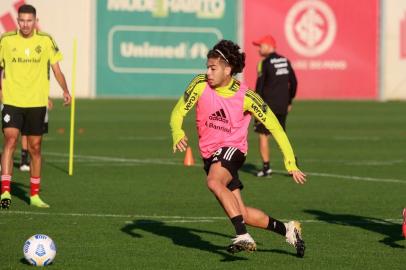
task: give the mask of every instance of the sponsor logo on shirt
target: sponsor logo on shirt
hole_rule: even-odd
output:
[[[24,64],[39,63],[41,62],[41,59],[39,58],[20,58],[22,57],[15,58],[15,56],[12,60],[12,63],[20,63]]]
[[[226,117],[225,113],[223,109],[221,109],[217,111],[216,112],[209,116],[209,119],[213,121],[219,121],[227,124],[229,122],[226,118]]]
[[[213,121],[214,122],[210,122],[206,121],[205,125],[209,128],[222,131],[227,133],[231,133],[231,127],[227,126],[224,126],[224,124],[228,124],[229,122],[223,109],[221,109],[217,111],[209,116],[209,121]]]

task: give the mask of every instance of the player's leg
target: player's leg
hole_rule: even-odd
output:
[[[29,156],[28,149],[28,145],[27,136],[23,135],[22,137],[21,135],[21,154],[20,167],[20,171],[29,171],[30,169]]]
[[[228,246],[227,251],[231,253],[236,253],[242,251],[256,251],[256,243],[248,233],[246,228],[244,219],[236,199],[232,192],[227,186],[230,182],[232,178],[231,174],[226,168],[222,167],[220,162],[216,163],[212,164],[207,178],[207,182],[208,188],[212,191],[230,219],[235,229],[236,237],[232,239],[232,244]]]
[[[263,161],[263,166],[261,170],[257,172],[257,176],[260,177],[268,176],[272,173],[272,169],[270,167],[270,158],[269,139],[269,135],[260,133],[259,136],[259,149],[262,161]]]
[[[19,134],[19,129],[15,128],[4,128],[3,131],[4,136],[3,151],[1,157],[1,166],[2,170],[1,177],[1,208],[6,209],[10,208],[11,200],[11,185],[13,170],[13,155],[17,145]]]
[[[235,198],[231,191],[227,187],[228,183],[231,181],[232,177],[228,170],[222,167],[220,162],[217,162],[211,165],[209,173],[207,177],[207,185],[210,191],[214,194],[221,205],[224,209],[227,215],[231,218],[242,214],[239,208],[238,203]]]
[[[403,220],[402,229],[403,235],[406,239],[406,208],[404,208],[403,211]]]
[[[205,168],[208,172],[207,181],[207,185],[210,190],[216,197],[230,219],[235,229],[236,237],[232,239],[232,243],[227,250],[232,253],[243,251],[252,251],[256,250],[256,246],[255,242],[247,232],[244,220],[237,201],[232,192],[233,188],[238,188],[243,185],[239,182],[236,184],[232,183],[234,177],[233,175],[243,163],[244,158],[242,153],[238,152],[242,161],[236,161],[241,164],[235,166],[236,170],[232,168],[232,161],[223,159],[225,154],[231,159],[233,155],[239,149],[233,148],[224,148],[214,154],[215,162],[211,163],[213,159],[210,160],[209,169]]]
[[[8,105],[3,105],[1,110],[2,115],[3,143],[3,151],[1,157],[1,165],[2,169],[1,178],[1,194],[0,198],[1,204],[1,208],[8,209],[11,203],[11,186],[13,171],[13,156],[17,145],[18,139],[22,125],[23,121],[23,110],[24,109]]]
[[[254,131],[258,134],[259,144],[259,150],[261,158],[262,162],[263,160],[263,165],[262,169],[257,172],[255,176],[262,177],[267,176],[271,174],[272,173],[272,169],[270,167],[270,162],[269,154],[270,156],[269,143],[269,137],[270,133],[265,127],[262,123],[257,120],[255,120],[254,125]]]
[[[28,150],[30,155],[31,160],[30,167],[30,204],[34,206],[48,209],[49,205],[42,201],[39,195],[40,189],[41,179],[42,157],[41,153],[42,139],[42,135],[44,131],[44,120],[46,112],[46,107],[38,107],[36,108],[29,108],[27,114],[25,124],[23,127],[22,132],[23,135],[27,135],[28,146]]]
[[[297,221],[291,221],[287,223],[284,223],[266,214],[262,210],[246,206],[243,201],[240,191],[239,189],[233,191],[233,193],[236,198],[240,208],[243,215],[244,220],[247,225],[269,230],[279,234],[285,237],[287,242],[295,247],[297,252],[297,256],[303,257],[305,248],[304,242],[301,235],[301,224]]]
[[[41,173],[42,159],[41,152],[42,136],[35,136],[29,135],[31,136],[27,136],[28,140],[28,149],[31,157],[30,190],[30,201],[31,205],[43,208],[48,208],[49,205],[42,201],[39,196],[41,177]]]

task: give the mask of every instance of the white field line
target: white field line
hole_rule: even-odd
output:
[[[406,184],[406,180],[398,179],[375,178],[369,177],[363,177],[347,175],[333,174],[326,173],[308,172],[304,172],[309,176],[315,176],[331,178],[360,181],[375,182],[391,183],[395,183]],[[274,170],[275,172],[280,173],[287,173],[284,171]]]
[[[127,158],[107,157],[88,155],[74,155],[75,159],[75,161],[79,160],[89,162],[102,162],[100,161],[109,162],[131,163],[146,164],[168,165],[182,165],[183,167],[183,163],[175,160],[161,159],[143,159]],[[46,156],[49,156],[64,157],[68,158],[68,154],[55,153],[51,152],[46,152],[42,153]]]
[[[401,164],[406,163],[406,160],[401,159],[395,160],[358,160],[354,161],[350,160],[331,160],[311,159],[307,159],[306,158],[305,163],[319,163],[338,164],[342,164],[348,166],[388,166],[397,165]]]
[[[120,141],[161,141],[168,140],[168,137],[160,136],[151,137],[143,136],[122,136],[115,138],[115,140]],[[43,139],[43,141],[63,141],[67,139],[64,137],[58,136],[60,137],[54,136],[44,136]],[[80,138],[80,140],[97,141],[99,140],[102,141],[106,139],[84,138]]]
[[[333,137],[334,140],[347,141],[377,141],[381,140],[381,137],[375,136],[358,136],[360,137],[352,136],[337,136]]]
[[[161,221],[179,223],[199,223],[225,221],[229,221],[228,217],[204,216],[200,217],[196,216],[178,216],[158,215],[154,215],[110,214],[84,213],[69,213],[47,212],[16,211],[10,210],[6,210],[4,211],[0,211],[0,215],[17,215],[40,216],[53,216],[72,217],[95,218],[106,218],[129,219],[149,219],[152,224],[154,221]],[[343,223],[347,224],[349,223],[353,224],[384,223],[401,223],[403,219],[384,219],[378,220],[374,219],[370,220],[341,220],[337,219],[325,220],[310,219],[306,220],[298,220],[302,223],[325,223],[330,221],[338,224]],[[291,219],[280,219],[281,221],[286,222]],[[134,221],[128,221],[128,220],[124,223],[131,223]]]
[[[157,159],[133,159],[125,158],[107,157],[88,155],[74,155],[77,160],[89,162],[102,162],[100,161],[109,162],[114,162],[140,164],[147,164],[168,165],[183,166],[183,163],[179,160]],[[320,177],[341,179],[359,181],[374,182],[389,183],[393,183],[406,184],[406,179],[377,178],[369,177],[363,177],[351,175],[346,175],[325,173],[311,172],[306,172],[307,175],[312,176]],[[60,157],[68,157],[68,155],[59,153],[45,152],[44,155]],[[280,173],[286,173],[285,171],[281,171],[275,170],[275,172]],[[202,166],[197,164],[193,166]]]

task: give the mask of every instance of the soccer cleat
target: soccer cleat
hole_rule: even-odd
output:
[[[236,237],[232,239],[232,244],[227,247],[227,251],[232,254],[237,253],[241,251],[246,251],[251,252],[256,251],[256,244],[252,237],[247,233],[242,235],[237,235]]]
[[[258,177],[265,177],[270,175],[271,173],[272,175],[272,170],[270,167],[269,169],[265,170],[267,169],[263,169],[257,172],[256,175]]]
[[[285,223],[286,231],[286,241],[290,244],[296,248],[297,256],[300,257],[304,257],[305,248],[305,244],[302,238],[301,233],[301,224],[297,221],[291,221],[287,223]]]
[[[38,194],[37,195],[31,196],[30,199],[30,205],[35,206],[41,208],[48,208],[51,206],[42,201]]]
[[[1,208],[4,209],[9,209],[9,208],[11,204],[11,196],[9,192],[7,191],[6,191],[2,193],[0,198],[1,202]]]
[[[21,170],[19,171],[28,172],[30,171],[30,166],[27,164],[21,164],[19,169]]]
[[[403,235],[406,239],[406,208],[404,208],[403,211],[403,220],[402,229]]]

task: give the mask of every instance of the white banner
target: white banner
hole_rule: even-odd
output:
[[[0,34],[12,30],[17,26],[16,20],[18,7],[22,4],[27,2],[36,8],[39,21],[39,26],[40,30],[48,33],[54,38],[64,57],[60,65],[66,77],[69,88],[71,89],[72,76],[73,50],[73,42],[76,37],[77,45],[76,94],[77,97],[92,97],[93,94],[91,82],[93,81],[92,77],[94,72],[92,70],[95,51],[91,43],[93,38],[94,17],[92,17],[93,1],[69,0],[60,0],[56,1],[44,0],[32,0],[28,1],[20,0],[0,0]],[[51,97],[62,97],[62,91],[53,76],[51,76]]]
[[[381,54],[382,52],[381,87],[381,100],[397,100],[399,99],[406,100],[406,0],[392,0],[390,1],[382,1],[382,31],[381,35],[382,41]]]

